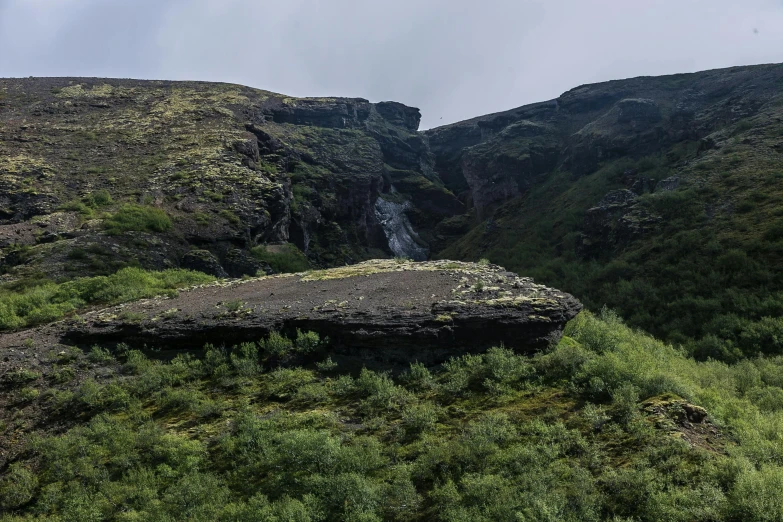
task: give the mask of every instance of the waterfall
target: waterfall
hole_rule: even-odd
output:
[[[429,252],[428,248],[421,246],[417,241],[418,235],[413,229],[405,213],[409,206],[409,202],[397,203],[378,197],[375,203],[375,214],[378,221],[381,225],[387,238],[390,250],[397,256],[408,258],[417,261],[427,260]]]

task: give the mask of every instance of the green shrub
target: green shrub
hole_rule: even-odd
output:
[[[435,387],[435,381],[430,371],[421,363],[416,362],[410,363],[410,367],[406,372],[402,374],[401,379],[409,389],[416,391],[421,391],[431,389]]]
[[[425,402],[408,406],[403,410],[401,416],[403,425],[409,435],[417,435],[423,432],[434,430],[436,426],[439,416],[442,414],[440,409],[431,402]]]
[[[266,355],[274,357],[278,359],[283,359],[293,353],[294,349],[294,344],[291,340],[277,332],[272,331],[268,337],[268,338],[259,342],[261,349]]]
[[[321,345],[321,340],[319,335],[315,332],[309,331],[303,332],[297,328],[294,344],[294,349],[297,353],[306,354],[316,351]]]
[[[172,225],[171,220],[167,214],[161,209],[145,205],[125,204],[117,212],[104,220],[104,227],[109,234],[117,235],[129,231],[156,232],[164,232],[170,229]]]
[[[0,480],[0,507],[7,509],[15,509],[20,507],[32,500],[38,486],[38,480],[35,474],[18,463],[13,463],[8,469],[4,475]]]
[[[109,192],[103,188],[94,192],[88,194],[82,198],[77,200],[73,200],[63,204],[58,208],[61,210],[78,212],[85,217],[92,217],[97,209],[113,204],[113,200]]]
[[[11,371],[2,376],[2,383],[9,386],[14,387],[26,384],[33,381],[38,380],[41,376],[40,372],[25,368]]]
[[[229,210],[225,209],[219,212],[219,215],[225,219],[230,223],[234,225],[238,225],[241,223],[241,219],[233,212]]]
[[[0,507],[16,516],[80,520],[403,520],[670,521],[762,521],[783,519],[783,356],[758,357],[735,364],[695,360],[682,351],[630,328],[607,310],[597,316],[584,311],[566,327],[567,336],[545,353],[525,358],[503,348],[456,358],[437,370],[415,363],[399,378],[363,369],[355,379],[345,372],[327,375],[304,368],[280,368],[264,373],[257,367],[262,354],[310,352],[320,339],[301,331],[294,342],[276,334],[259,343],[244,343],[229,350],[206,346],[202,357],[181,353],[166,363],[124,346],[116,349],[125,373],[119,379],[87,380],[75,392],[52,390],[46,405],[76,425],[33,438],[28,451],[0,475]],[[678,389],[684,399],[708,409],[708,424],[690,426],[677,419]],[[510,401],[497,401],[497,388],[513,391]]]
[[[93,208],[97,208],[109,205],[113,203],[113,199],[108,191],[104,189],[100,189],[85,196],[84,200],[87,205]]]
[[[108,350],[97,345],[94,345],[88,354],[88,360],[93,363],[106,363],[112,361],[114,358]]]
[[[40,396],[40,392],[37,388],[27,387],[23,387],[19,392],[19,399],[24,402],[28,402],[32,401],[36,399]]]
[[[269,264],[272,269],[278,273],[290,273],[306,271],[310,268],[309,262],[304,254],[293,244],[288,243],[286,244],[272,247],[258,246],[253,248],[251,252],[256,258]]]
[[[259,351],[256,343],[243,343],[231,353],[230,358],[233,367],[239,376],[246,377],[251,377],[260,374],[262,370],[259,361]]]
[[[332,360],[330,355],[325,361],[316,362],[316,366],[319,370],[319,371],[327,373],[327,372],[331,372],[337,369],[338,364]]]
[[[81,278],[59,284],[46,282],[16,291],[0,288],[0,330],[44,323],[60,319],[66,314],[89,304],[115,304],[163,294],[172,294],[176,288],[213,281],[213,277],[202,273],[188,270],[172,269],[159,272],[148,271],[130,266],[108,276],[99,276],[88,278]]]
[[[769,522],[783,520],[783,472],[780,467],[765,466],[758,470],[747,470],[738,477],[736,485],[731,495],[732,504],[731,511],[736,520],[751,522]]]
[[[379,374],[363,368],[355,382],[355,389],[359,396],[361,410],[367,415],[372,415],[391,410],[399,410],[414,399],[412,395],[404,388],[395,384],[387,374]]]

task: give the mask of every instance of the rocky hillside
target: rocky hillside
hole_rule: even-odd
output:
[[[58,281],[81,275],[110,274],[129,264],[151,269],[183,266],[222,277],[339,266],[379,257],[487,259],[576,295],[594,310],[608,304],[631,322],[665,339],[684,344],[701,356],[732,358],[744,353],[783,351],[783,324],[773,318],[783,315],[783,99],[783,65],[765,65],[661,77],[645,77],[578,87],[553,100],[418,133],[419,111],[397,103],[340,98],[300,99],[234,85],[186,82],[154,82],[76,78],[0,80],[0,268],[6,280],[22,286],[45,277]]]
[[[427,259],[432,227],[442,218],[461,211],[461,205],[433,173],[433,160],[423,136],[417,133],[420,111],[393,102],[372,104],[365,100],[339,98],[299,99],[234,85],[187,82],[163,82],[74,78],[38,79],[0,80],[0,244],[3,270],[15,279],[41,272],[52,279],[109,272],[133,262],[148,268],[183,266],[234,277],[272,270],[263,262],[291,251],[288,242],[298,247],[315,266],[341,265],[373,257],[400,256]]]
[[[577,87],[557,99],[426,131],[440,177],[468,206],[471,214],[444,222],[466,233],[437,255],[452,258],[486,258],[574,293],[595,310],[605,304],[617,310],[632,323],[667,339],[687,344],[702,356],[733,357],[740,353],[781,352],[783,344],[776,340],[783,327],[775,318],[783,314],[783,97],[783,65],[766,65],[660,77],[645,77]]]

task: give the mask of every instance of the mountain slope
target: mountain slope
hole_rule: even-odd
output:
[[[486,258],[576,294],[593,310],[608,304],[632,323],[671,341],[683,342],[701,356],[736,357],[741,353],[780,352],[783,323],[774,318],[783,314],[783,114],[783,65],[768,65],[653,78],[637,78],[579,87],[554,100],[427,131],[439,175],[472,209],[475,226],[461,238],[436,254],[442,258]]]
[[[765,65],[652,78],[637,78],[577,87],[556,99],[418,133],[419,111],[397,103],[340,98],[300,99],[234,85],[187,82],[152,82],[71,78],[0,80],[0,268],[6,280],[22,287],[82,275],[108,274],[130,264],[149,269],[192,268],[220,277],[343,265],[374,257],[447,258],[477,260],[483,257],[576,295],[594,310],[607,304],[630,322],[664,339],[683,344],[700,357],[736,358],[742,355],[783,351],[783,242],[783,65]]]
[[[370,104],[366,100],[341,98],[299,99],[234,85],[191,82],[169,82],[72,78],[0,80],[0,247],[4,255],[3,268],[17,278],[37,272],[56,278],[111,272],[133,260],[145,268],[183,266],[236,276],[270,270],[262,260],[281,253],[278,246],[267,252],[262,245],[295,244],[315,265],[328,266],[394,254],[426,258],[428,245],[413,232],[408,213],[425,237],[431,223],[461,207],[433,173],[425,141],[417,133],[419,111],[393,102]],[[427,201],[409,210],[408,199]]]

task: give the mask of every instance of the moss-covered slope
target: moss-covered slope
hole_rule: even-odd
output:
[[[461,236],[436,254],[445,258],[475,259],[483,257],[572,293],[596,310],[605,304],[617,310],[633,324],[673,341],[685,343],[700,356],[735,357],[741,353],[780,352],[783,323],[774,318],[783,314],[783,220],[783,65],[767,65],[652,78],[638,78],[578,87],[551,101],[426,131],[440,177],[472,207],[469,216],[448,221]]]
[[[236,85],[190,82],[172,82],[71,78],[0,79],[0,245],[3,270],[18,278],[38,271],[55,278],[111,272],[131,262],[155,269],[183,265],[236,276],[270,270],[263,260],[252,257],[251,249],[257,245],[293,242],[315,265],[328,266],[393,254],[374,208],[379,196],[392,193],[405,200],[424,197],[429,190],[443,201],[415,212],[423,232],[460,205],[433,173],[425,142],[416,132],[420,112],[396,103],[371,104],[365,100],[340,98],[298,99]],[[185,254],[194,248],[206,252],[186,258]]]

